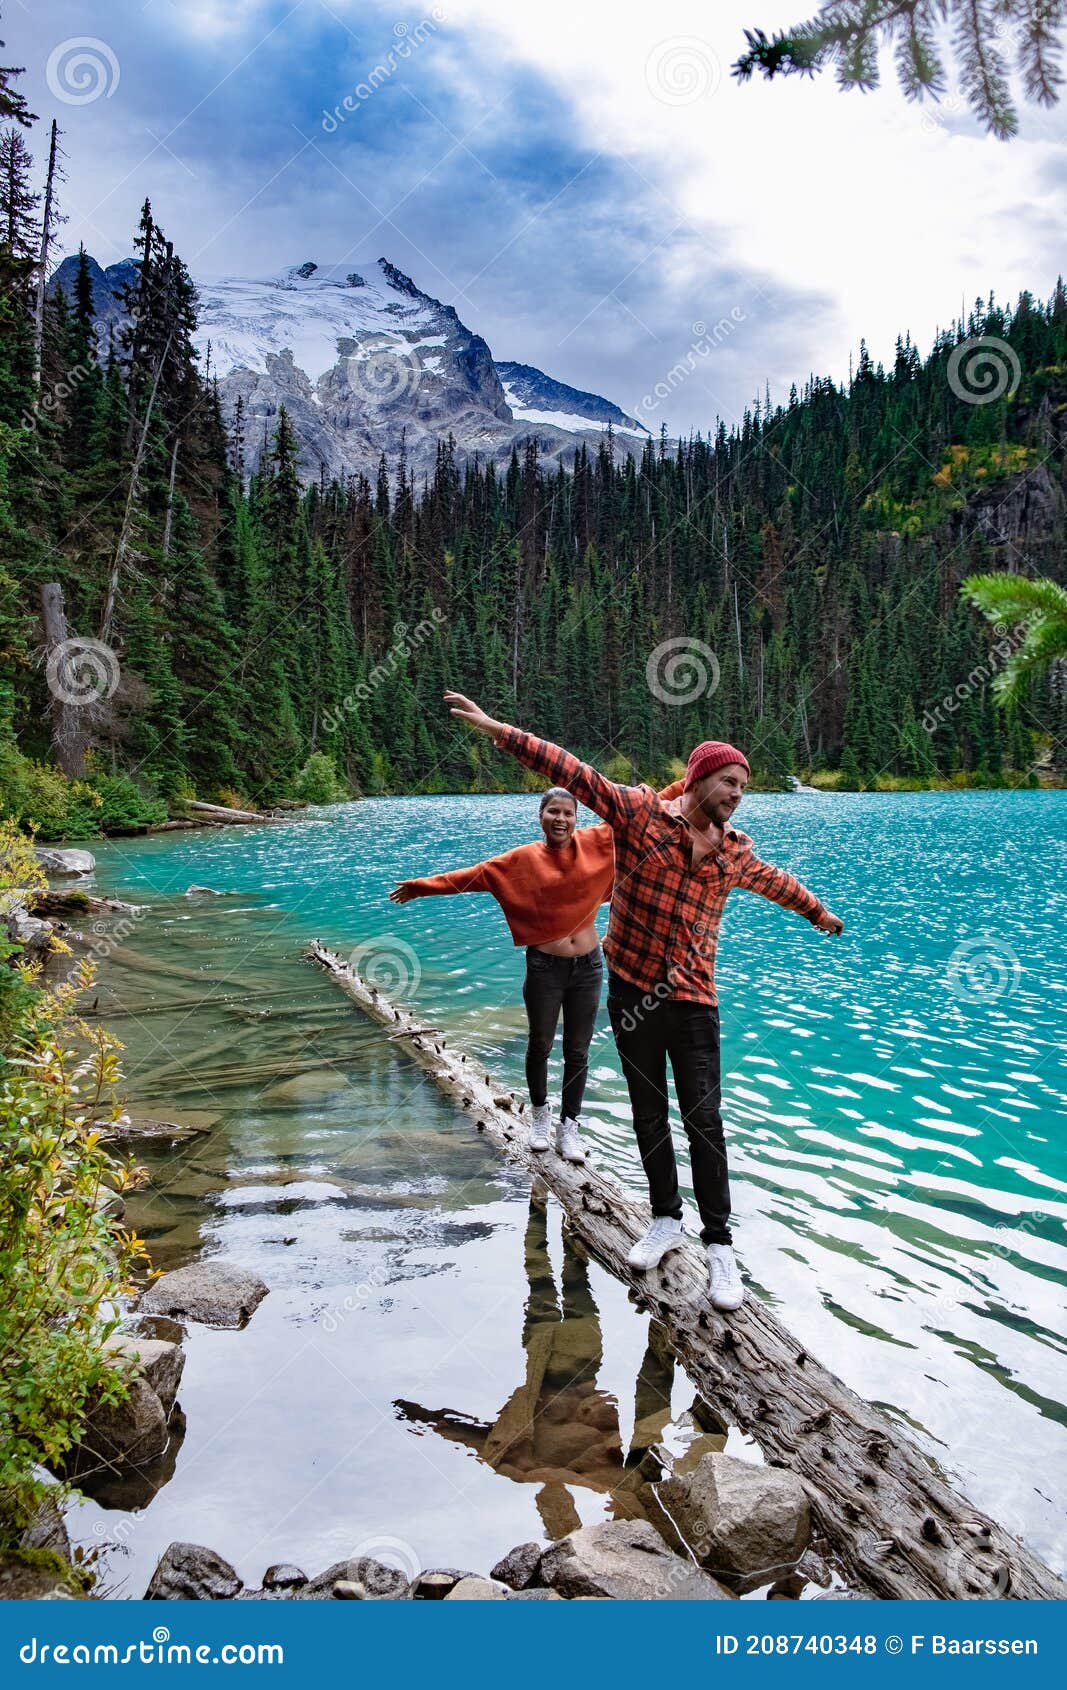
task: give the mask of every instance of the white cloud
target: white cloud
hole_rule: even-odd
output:
[[[449,19],[497,39],[501,51],[551,77],[572,100],[581,141],[626,157],[670,202],[718,264],[725,258],[832,297],[838,306],[832,341],[801,336],[795,373],[841,373],[850,348],[865,334],[875,356],[890,358],[896,334],[909,328],[921,344],[990,285],[1004,301],[1026,286],[1044,294],[1056,280],[1051,235],[1058,222],[1055,188],[1044,166],[1064,153],[1065,111],[1022,106],[1022,135],[1006,144],[979,133],[960,102],[912,104],[900,93],[888,55],[884,55],[882,88],[874,94],[842,93],[831,76],[736,84],[729,68],[744,46],[743,27],[784,28],[816,8],[777,0],[743,0],[714,8],[705,0],[675,0],[667,7],[621,7],[612,0],[540,0],[534,28],[525,8],[500,8],[495,0],[449,0]],[[679,248],[678,281],[694,266],[694,242]]]

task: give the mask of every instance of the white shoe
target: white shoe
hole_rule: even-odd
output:
[[[551,1114],[550,1105],[547,1101],[539,1106],[532,1106],[532,1119],[527,1134],[527,1147],[533,1151],[547,1151],[550,1147],[550,1130]]]
[[[686,1235],[682,1220],[669,1216],[656,1216],[642,1237],[632,1247],[627,1257],[628,1265],[638,1269],[648,1269],[657,1265],[664,1255],[684,1242]]]
[[[586,1160],[586,1150],[580,1139],[578,1122],[564,1116],[556,1125],[556,1150],[563,1158],[573,1163],[584,1164]]]
[[[723,1311],[733,1311],[740,1307],[744,1297],[744,1288],[737,1265],[732,1245],[711,1243],[706,1248],[709,1273],[709,1292],[713,1307]]]

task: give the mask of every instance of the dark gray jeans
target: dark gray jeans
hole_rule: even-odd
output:
[[[589,952],[575,957],[557,956],[530,946],[526,951],[526,975],[522,992],[530,1028],[526,1056],[526,1080],[532,1104],[539,1106],[547,1101],[547,1067],[562,1009],[564,1070],[562,1094],[562,1115],[575,1121],[579,1116],[587,1077],[588,1055],[600,1000],[603,971],[600,945]]]
[[[613,973],[609,976],[608,1011],[630,1097],[635,1134],[647,1178],[653,1215],[683,1216],[669,1117],[666,1063],[670,1060],[682,1122],[689,1142],[693,1187],[702,1225],[702,1242],[731,1243],[729,1221],[731,1206],[726,1146],[720,1109],[720,1036],[718,1008],[702,1003],[670,999],[660,1000]]]

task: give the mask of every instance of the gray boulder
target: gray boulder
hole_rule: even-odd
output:
[[[690,1470],[678,1470],[654,1489],[674,1526],[702,1566],[743,1592],[774,1581],[794,1567],[809,1544],[811,1526],[808,1498],[800,1479],[788,1470],[741,1461],[718,1452],[705,1453]]]
[[[294,1599],[301,1600],[332,1599],[335,1584],[349,1583],[362,1585],[367,1600],[397,1600],[407,1596],[409,1581],[406,1573],[369,1557],[357,1557],[338,1562],[293,1592]]]
[[[460,1580],[448,1593],[444,1600],[473,1600],[504,1599],[510,1594],[505,1588],[485,1578],[471,1575]]]
[[[567,1598],[600,1597],[622,1600],[725,1600],[732,1595],[705,1572],[670,1551],[651,1525],[645,1520],[607,1522],[575,1531],[543,1551],[540,1573],[543,1584]]]
[[[543,1550],[535,1540],[513,1547],[491,1570],[490,1577],[507,1585],[514,1591],[525,1590],[533,1584],[539,1572]]]
[[[108,1339],[106,1348],[128,1360],[135,1365],[137,1375],[145,1381],[159,1399],[165,1416],[169,1416],[174,1405],[185,1362],[185,1353],[177,1343],[149,1337],[142,1337],[130,1332],[118,1331]]]
[[[232,1566],[211,1549],[191,1543],[175,1542],[168,1547],[157,1565],[145,1594],[145,1599],[182,1600],[222,1600],[235,1598],[242,1588],[242,1581]]]
[[[83,850],[70,848],[38,847],[35,851],[36,860],[45,873],[51,877],[79,876],[92,873],[95,869],[95,860],[89,852]]]
[[[155,1460],[163,1454],[168,1444],[167,1416],[157,1394],[144,1378],[133,1378],[124,1401],[110,1404],[97,1403],[89,1412],[80,1441],[72,1456],[71,1467],[76,1472],[103,1467],[113,1471],[126,1466],[142,1466]]]
[[[521,1590],[511,1590],[509,1600],[548,1600],[552,1599],[559,1600],[563,1599],[558,1591],[542,1587],[531,1587]]]
[[[450,1568],[430,1568],[422,1571],[410,1582],[406,1593],[409,1599],[418,1600],[430,1600],[443,1599],[463,1579],[476,1576],[465,1570]]]
[[[257,1306],[268,1293],[267,1285],[254,1274],[227,1262],[209,1258],[163,1275],[149,1285],[138,1305],[139,1314],[156,1313],[178,1318],[183,1317],[216,1327],[237,1328],[245,1325]]]
[[[262,1582],[263,1589],[268,1591],[281,1590],[286,1591],[295,1589],[308,1583],[307,1575],[299,1568],[291,1564],[274,1564],[265,1571]]]

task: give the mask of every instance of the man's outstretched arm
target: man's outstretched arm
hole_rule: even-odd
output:
[[[741,865],[738,885],[800,914],[822,931],[839,935],[843,929],[843,921],[827,909],[816,896],[789,872],[764,862],[758,858],[749,846],[746,850]]]
[[[490,717],[470,699],[458,693],[448,692],[444,696],[452,715],[493,739],[499,748],[514,756],[521,763],[567,790],[615,829],[624,826],[645,804],[647,796],[643,789],[617,784],[561,747]]]

